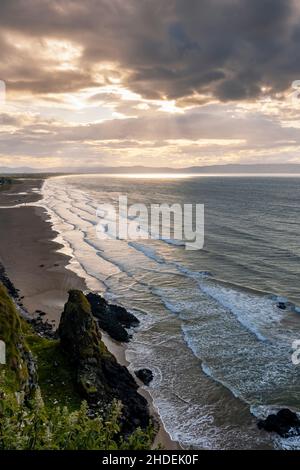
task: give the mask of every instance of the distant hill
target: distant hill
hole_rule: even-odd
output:
[[[269,164],[271,165],[263,164],[229,164],[227,165],[197,166],[181,168],[157,167],[131,166],[133,167],[100,167],[96,168],[71,170],[73,174],[74,172],[83,173],[123,173],[125,174],[132,173],[136,174],[141,173],[145,174],[158,173],[165,173],[176,174],[180,173],[195,174],[271,174],[293,174],[297,173],[300,174],[300,164]]]
[[[300,164],[286,163],[288,164],[232,164],[222,165],[200,166],[196,166],[181,168],[157,167],[135,166],[130,167],[126,166],[118,167],[108,167],[106,166],[85,168],[87,167],[67,168],[55,168],[44,170],[40,168],[20,167],[0,167],[0,174],[26,174],[49,173],[57,173],[76,174],[80,173],[99,174],[115,174],[119,173],[126,174],[137,174],[141,173],[145,174],[162,173],[176,174],[180,173],[195,174],[278,174],[300,174]]]
[[[3,174],[16,174],[29,173],[33,173],[40,172],[40,170],[38,170],[28,167],[0,167],[0,175]]]

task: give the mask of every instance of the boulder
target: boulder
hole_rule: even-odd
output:
[[[287,308],[285,302],[281,302],[281,301],[277,303],[277,307],[280,309],[285,310]]]
[[[149,385],[153,379],[153,375],[152,371],[146,368],[142,369],[135,371],[135,375],[146,385]]]
[[[139,320],[134,315],[130,313],[124,308],[120,306],[110,304],[102,297],[93,293],[89,293],[86,297],[91,307],[92,313],[97,320],[100,328],[105,331],[115,340],[121,342],[127,342],[130,340],[130,336],[126,328],[137,326],[139,324]]]
[[[265,420],[260,420],[258,423],[258,428],[263,429],[269,432],[275,432],[282,437],[288,437],[300,435],[300,420],[297,415],[297,414],[288,409],[282,409],[276,414],[272,414],[268,416]]]
[[[37,317],[33,318],[28,318],[28,322],[39,336],[49,339],[56,339],[57,337],[57,333],[54,328],[52,324],[47,320],[43,320],[43,318],[42,317],[46,315],[45,313],[41,312]]]

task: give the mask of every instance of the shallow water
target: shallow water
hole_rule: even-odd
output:
[[[150,391],[168,432],[185,446],[220,449],[247,448],[300,448],[300,440],[276,438],[258,430],[256,426],[257,416],[265,416],[271,410],[286,406],[300,412],[300,367],[291,364],[292,341],[300,338],[300,316],[293,307],[300,305],[299,275],[300,248],[298,242],[300,223],[300,178],[252,178],[198,177],[186,179],[143,180],[100,176],[55,177],[47,180],[43,189],[43,204],[47,207],[52,222],[69,254],[73,257],[70,268],[84,276],[89,288],[100,292],[131,310],[140,318],[141,324],[127,350],[127,356],[132,368],[149,366],[155,375]],[[203,251],[188,251],[179,243],[174,244],[167,240],[99,240],[96,234],[96,209],[100,203],[116,203],[119,194],[127,195],[130,203],[205,203],[205,243]],[[283,296],[291,303],[285,311],[277,307],[277,296]]]

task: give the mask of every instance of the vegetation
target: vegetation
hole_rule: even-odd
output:
[[[31,333],[26,338],[28,344],[36,360],[38,372],[38,382],[45,405],[47,409],[51,409],[55,404],[62,407],[67,406],[72,411],[79,409],[82,401],[75,386],[75,372],[69,363],[66,357],[60,349],[58,340],[50,340]]]
[[[154,436],[152,429],[147,432],[138,430],[127,439],[120,437],[120,427],[121,409],[119,403],[114,403],[105,420],[99,415],[91,419],[88,415],[88,408],[86,402],[83,402],[77,411],[69,412],[68,408],[54,407],[50,410],[46,409],[40,396],[36,396],[30,407],[26,407],[18,402],[14,397],[2,397],[0,404],[0,449],[19,450],[40,450],[44,449],[53,450],[141,450],[150,448]]]
[[[7,364],[0,366],[0,450],[118,450],[137,450],[150,449],[153,441],[155,432],[152,426],[145,430],[138,429],[125,437],[121,433],[122,407],[120,402],[114,401],[109,408],[102,412],[93,412],[92,418],[87,402],[81,400],[75,387],[74,372],[67,359],[59,347],[59,341],[46,339],[35,334],[30,326],[19,315],[5,288],[0,283],[0,339],[6,342]],[[37,364],[38,376],[33,376],[29,360],[33,356]],[[31,380],[36,382],[29,392],[28,384]]]
[[[45,407],[38,391],[35,398],[27,408],[11,395],[3,397],[0,401],[0,450],[41,450],[45,449],[50,450],[141,450],[150,448],[154,436],[152,429],[147,432],[138,430],[127,439],[120,437],[120,428],[121,408],[119,403],[115,402],[111,407],[105,419],[99,415],[91,419],[88,414],[88,406],[84,401],[77,411],[70,412],[67,407],[54,407],[50,410]]]
[[[26,324],[17,313],[15,306],[12,300],[9,296],[5,287],[0,283],[0,339],[6,344],[6,359],[7,363],[6,382],[8,389],[16,390],[24,388],[28,379],[28,369],[25,357],[30,352],[24,338],[24,334],[27,328]]]

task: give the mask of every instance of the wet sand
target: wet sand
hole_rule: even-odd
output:
[[[58,326],[61,313],[68,296],[68,290],[73,289],[86,290],[85,280],[66,268],[71,258],[58,251],[63,247],[54,240],[56,236],[48,219],[47,213],[44,208],[26,205],[38,201],[41,197],[39,192],[43,183],[42,179],[34,178],[22,180],[12,186],[7,190],[0,191],[0,263],[4,265],[8,276],[20,293],[23,305],[31,316],[36,316],[38,311],[45,312],[48,320]],[[140,389],[140,393],[147,399],[152,413],[159,422],[160,428],[154,443],[154,447],[161,446],[167,450],[174,450],[182,448],[177,442],[173,441],[165,430],[154,407],[150,394],[144,389]],[[103,339],[107,347],[121,365],[129,366],[125,355],[125,346],[112,340],[107,334],[103,333]],[[21,205],[21,207],[11,207],[15,205]]]
[[[42,207],[25,206],[31,202],[36,202],[41,196],[37,193],[32,193],[22,197],[12,195],[18,191],[30,192],[33,188],[40,188],[43,180],[34,180],[27,183],[14,184],[10,189],[11,197],[7,196],[6,191],[0,192],[0,206],[16,204],[25,204],[24,207],[0,209],[1,218],[0,233],[0,262],[4,265],[9,278],[24,297],[22,301],[29,314],[34,316],[37,309],[45,312],[49,321],[58,322],[65,303],[68,297],[68,289],[85,289],[84,280],[79,278],[76,274],[66,269],[69,259],[66,255],[58,252],[61,247],[58,243],[52,241],[55,236],[50,223],[46,221],[47,213]]]

